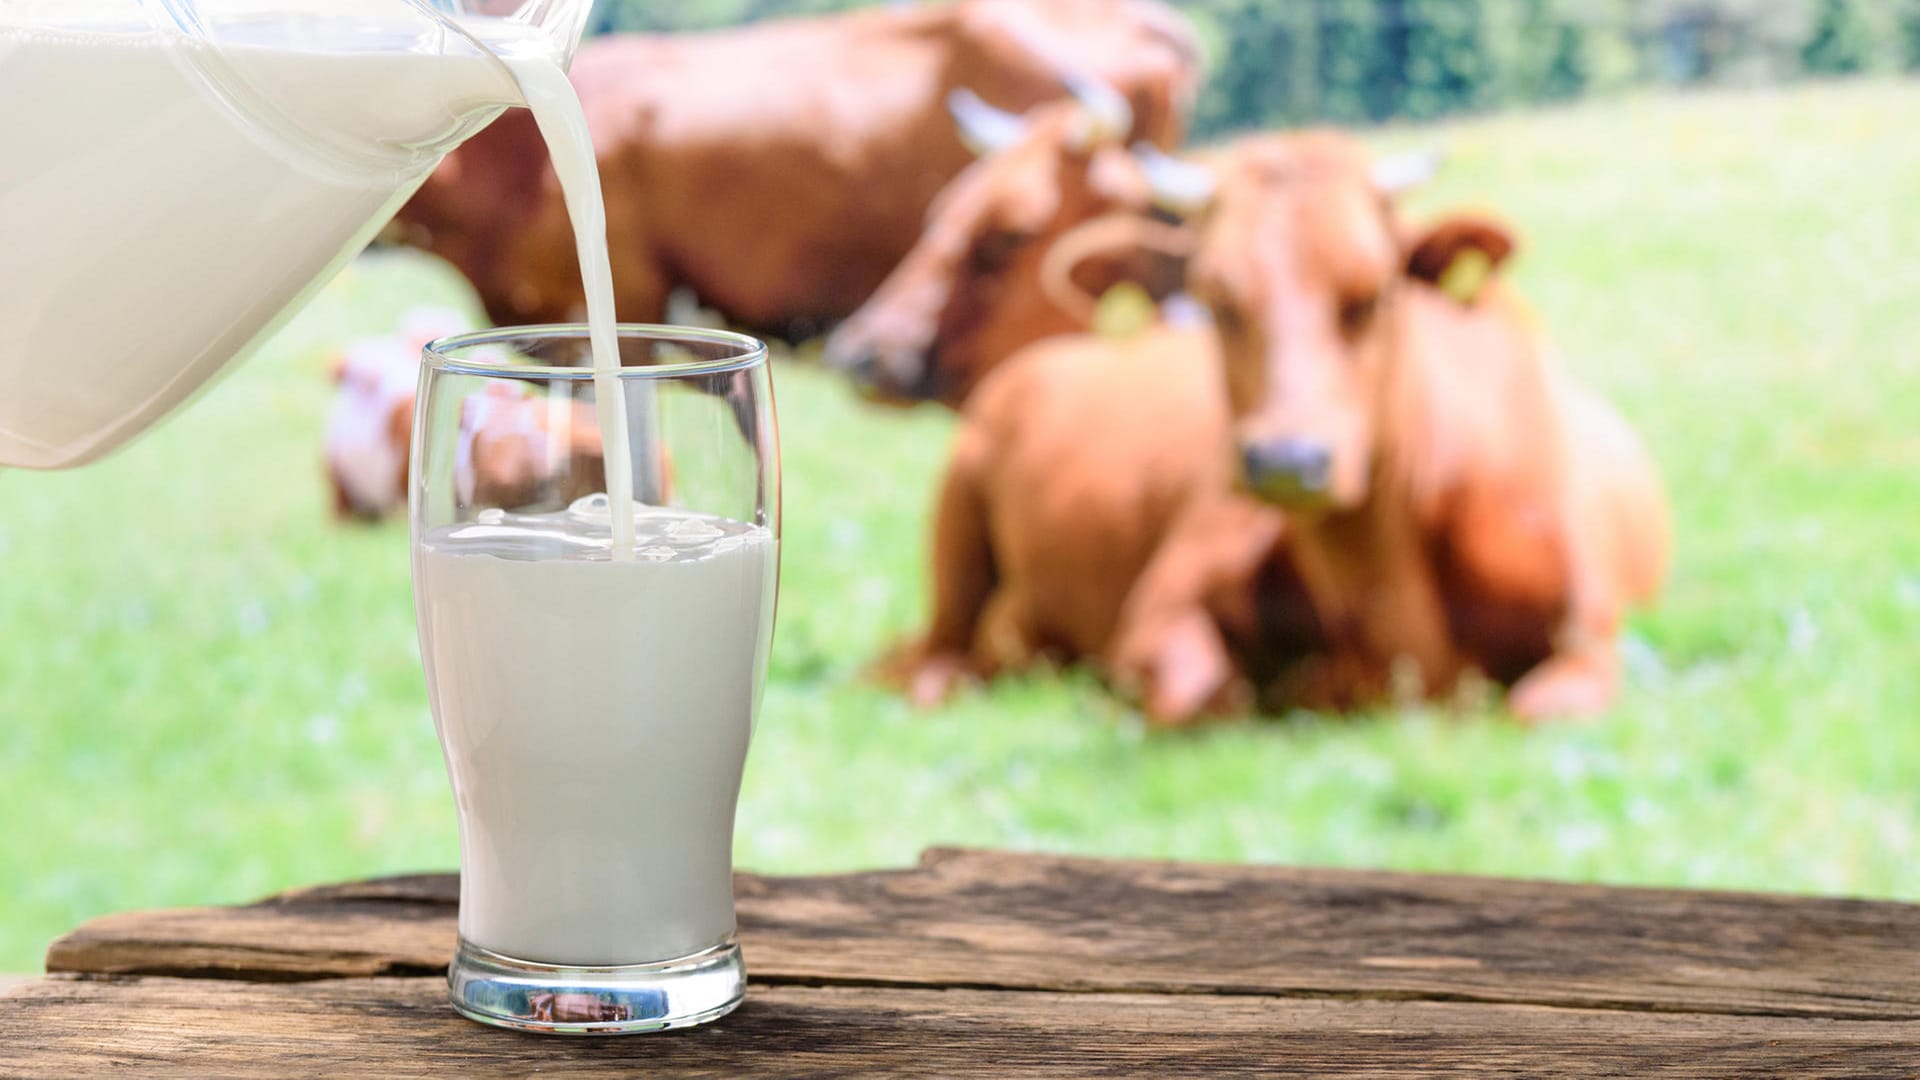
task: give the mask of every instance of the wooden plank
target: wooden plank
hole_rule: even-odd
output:
[[[1164,993],[1211,993],[1481,1001],[1584,1007],[1863,1019],[1920,1019],[1920,907],[1879,902],[1581,886],[1422,875],[1113,861],[936,850],[915,870],[804,878],[740,878],[741,937],[754,978],[760,982]],[[198,909],[113,916],[87,924],[53,946],[48,970],[285,979],[432,972],[444,967],[453,945],[454,880],[441,875],[304,891],[245,909]]]
[[[1093,994],[853,987],[756,987],[741,1010],[714,1026],[681,1033],[614,1039],[559,1039],[484,1029],[451,1014],[439,979],[372,978],[273,985],[123,976],[115,979],[45,980],[17,990],[0,1006],[0,1074],[29,1076],[140,1075],[208,1077],[514,1075],[550,1070],[583,1076],[801,1076],[867,1074],[1034,1076],[1079,1075],[1222,1076],[1284,1069],[1315,1074],[1382,1076],[1471,1071],[1556,1075],[1898,1075],[1920,1062],[1920,1023],[1645,1013],[1456,1003],[1313,1000],[1244,996]]]

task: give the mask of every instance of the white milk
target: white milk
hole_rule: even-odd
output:
[[[628,559],[635,543],[631,528],[633,484],[625,395],[617,375],[621,365],[608,245],[605,207],[594,148],[583,109],[565,71],[541,57],[519,57],[507,61],[546,142],[575,233],[576,249],[584,285],[595,376],[595,394],[613,527],[613,560]]]
[[[7,141],[0,160],[0,377],[0,464],[59,468],[89,461],[143,430],[258,340],[361,246],[431,169],[440,151],[500,106],[520,101],[519,89],[500,63],[471,51],[442,54],[405,52],[398,36],[389,51],[365,51],[368,27],[320,18],[307,23],[304,44],[224,44],[219,50],[183,34],[101,28],[52,30],[10,25],[0,12],[0,131]],[[547,46],[507,23],[474,20],[475,34],[526,52]]]
[[[766,529],[705,515],[642,507],[637,513],[638,549],[627,562],[610,561],[605,500],[593,495],[561,514],[484,514],[480,522],[434,530],[415,548],[415,581],[424,666],[460,812],[462,869],[459,929],[466,941],[514,958],[571,965],[623,964],[683,957],[719,943],[732,933],[731,853],[734,813],[770,621],[777,543]]]

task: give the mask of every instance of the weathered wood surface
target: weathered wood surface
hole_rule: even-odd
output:
[[[1285,1073],[1397,1076],[1415,1073],[1746,1076],[1766,1072],[1804,1077],[1909,1074],[1920,1062],[1920,1022],[1815,1020],[1436,1002],[907,989],[895,987],[756,987],[741,1010],[717,1025],[692,1031],[628,1039],[559,1039],[483,1029],[450,1013],[441,980],[429,978],[347,978],[297,984],[118,977],[41,981],[0,998],[0,1074],[230,1077],[512,1075],[551,1072],[574,1076],[831,1076],[884,1073],[924,1076],[1214,1076]]]
[[[741,940],[758,983],[1476,1002],[1662,1012],[1893,1021],[1920,1021],[1920,906],[1744,894],[1606,888],[1421,875],[1112,861],[934,850],[913,870],[806,878],[740,878]],[[425,975],[443,969],[453,950],[455,879],[429,876],[299,891],[246,908],[120,914],[86,924],[49,950],[48,970],[279,980],[375,975]]]
[[[237,1076],[490,1074],[657,1075],[1225,1075],[1284,1072],[1377,1076],[1414,1074],[1920,1076],[1920,907],[1884,903],[1557,885],[1454,877],[1146,863],[935,850],[914,870],[807,878],[740,878],[741,935],[754,985],[744,1009],[709,1029],[632,1039],[561,1040],[487,1030],[451,1014],[440,975],[454,944],[455,878],[443,874],[299,890],[246,907],[124,914],[87,923],[49,950],[51,977],[0,991],[0,1076],[149,1075]]]

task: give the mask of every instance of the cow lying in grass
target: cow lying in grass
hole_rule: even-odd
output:
[[[1474,672],[1511,686],[1511,709],[1530,719],[1604,709],[1618,681],[1614,642],[1626,607],[1654,595],[1667,561],[1667,518],[1659,481],[1637,438],[1609,406],[1565,377],[1497,273],[1513,247],[1492,221],[1451,217],[1410,235],[1390,205],[1404,170],[1372,168],[1353,143],[1333,134],[1249,138],[1214,156],[1206,169],[1160,161],[1149,170],[1162,192],[1191,205],[1198,235],[1188,283],[1213,313],[1214,333],[1158,331],[1118,344],[1085,337],[1041,342],[987,379],[969,405],[937,511],[932,625],[905,672],[916,698],[936,699],[954,682],[1051,655],[1097,661],[1163,724],[1258,706],[1349,707],[1407,695],[1445,696]]]

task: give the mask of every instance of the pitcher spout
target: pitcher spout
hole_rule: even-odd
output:
[[[568,66],[583,36],[592,7],[593,0],[460,0],[449,0],[441,6],[456,13],[503,19],[532,27],[545,39],[551,54],[563,67]]]

